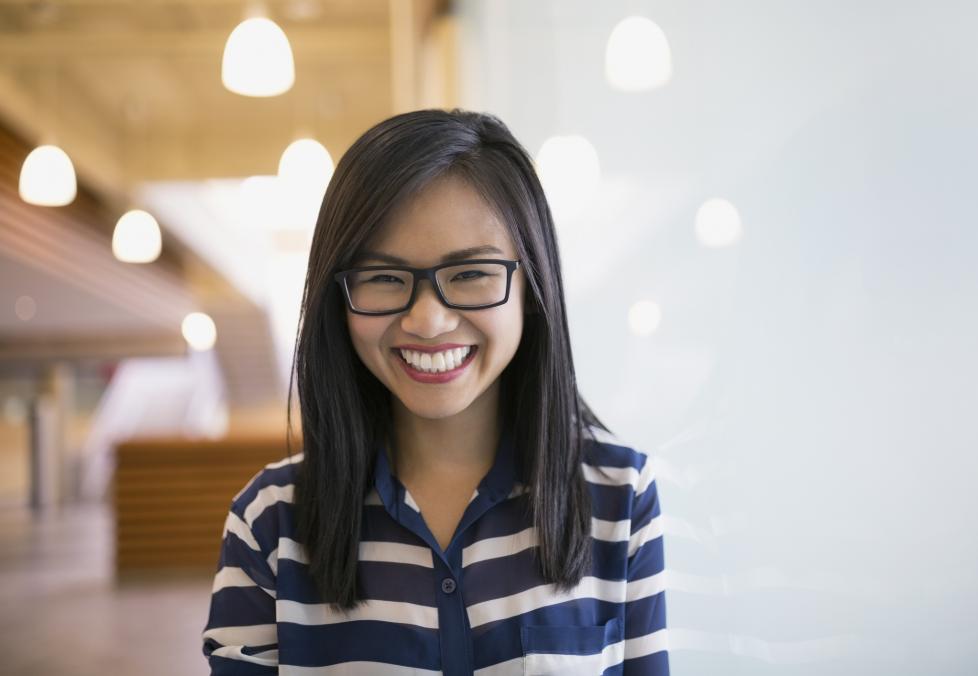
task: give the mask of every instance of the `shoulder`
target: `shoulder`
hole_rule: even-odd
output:
[[[231,511],[242,519],[250,528],[272,508],[280,508],[292,504],[296,471],[303,458],[303,453],[297,453],[278,461],[266,465],[254,475],[234,497],[231,503]]]
[[[584,443],[584,467],[585,479],[592,483],[617,486],[628,490],[634,495],[642,494],[654,480],[654,467],[650,455],[644,450],[608,431],[592,425],[586,428],[587,436]]]

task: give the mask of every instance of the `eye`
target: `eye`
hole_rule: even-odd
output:
[[[487,276],[484,272],[477,270],[467,270],[457,274],[454,279],[468,280],[472,279],[476,279]]]
[[[381,274],[377,274],[367,281],[367,283],[375,283],[382,284],[395,283],[402,284],[403,282],[401,279],[392,275]]]

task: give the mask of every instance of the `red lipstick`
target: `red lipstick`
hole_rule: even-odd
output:
[[[444,372],[436,373],[429,373],[417,369],[403,359],[399,351],[393,350],[393,357],[399,363],[406,374],[414,380],[422,383],[435,384],[446,383],[460,377],[474,359],[477,352],[477,346],[472,346],[462,363],[453,369]],[[416,349],[406,347],[403,349]]]

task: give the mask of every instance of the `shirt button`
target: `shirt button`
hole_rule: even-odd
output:
[[[456,582],[451,578],[443,578],[441,585],[442,591],[447,594],[451,594],[456,588]]]

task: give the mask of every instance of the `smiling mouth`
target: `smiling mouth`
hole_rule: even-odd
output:
[[[478,345],[469,346],[468,352],[461,362],[450,369],[440,370],[425,370],[413,364],[405,359],[399,348],[392,348],[392,351],[401,362],[409,369],[417,373],[424,375],[437,375],[450,374],[460,370],[467,366],[474,358],[478,350]]]

